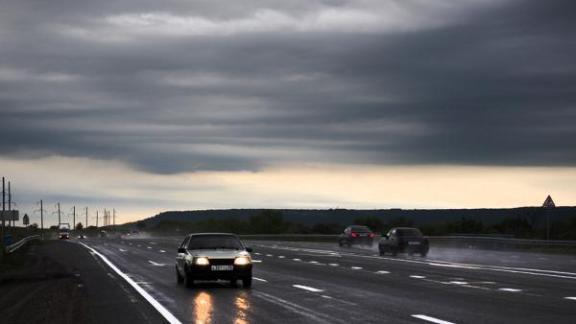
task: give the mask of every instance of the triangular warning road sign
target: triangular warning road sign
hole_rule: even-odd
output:
[[[555,204],[553,200],[549,194],[541,207],[550,208],[554,208],[555,206]]]

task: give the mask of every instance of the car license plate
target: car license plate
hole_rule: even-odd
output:
[[[409,241],[409,245],[420,245],[420,242],[414,241],[410,242]]]
[[[231,265],[212,265],[211,268],[212,271],[231,271],[233,270],[233,266]]]

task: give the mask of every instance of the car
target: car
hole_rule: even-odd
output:
[[[61,240],[70,239],[70,235],[69,232],[62,231],[60,232],[59,233],[59,239]]]
[[[78,237],[78,239],[86,239],[86,236],[84,234],[80,234]]]
[[[195,280],[203,281],[210,280],[228,280],[234,287],[240,279],[244,288],[250,288],[252,284],[252,259],[250,254],[253,250],[245,246],[235,234],[225,233],[197,233],[187,235],[179,247],[176,259],[176,277],[178,283],[183,283],[187,287],[192,287]]]
[[[339,237],[339,246],[341,247],[346,246],[350,247],[353,245],[361,245],[372,246],[375,235],[368,226],[356,225],[352,225],[347,227],[344,231]]]
[[[428,239],[424,237],[422,233],[418,228],[404,227],[398,227],[396,228],[392,228],[387,234],[383,235],[378,245],[379,253],[382,256],[389,253],[395,256],[399,253],[407,253],[411,255],[417,253],[424,257],[429,253],[429,243]]]

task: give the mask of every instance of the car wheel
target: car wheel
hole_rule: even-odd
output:
[[[384,256],[385,254],[385,250],[383,248],[379,247],[379,254],[380,256]]]
[[[194,286],[194,281],[192,277],[188,274],[186,273],[183,277],[184,286],[188,288],[190,288]]]
[[[176,266],[176,273],[177,283],[180,284],[183,282],[183,278],[180,274]]]
[[[343,245],[342,241],[337,242],[339,243],[339,247],[342,247]]]
[[[396,249],[392,248],[391,247],[391,252],[392,256],[396,257],[398,253]]]
[[[426,251],[421,251],[420,254],[421,257],[426,257],[428,252]]]
[[[252,285],[252,276],[248,276],[250,277],[246,277],[242,279],[243,287],[244,288],[250,288]]]

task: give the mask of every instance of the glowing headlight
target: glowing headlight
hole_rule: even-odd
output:
[[[209,259],[205,257],[199,257],[194,259],[196,260],[194,261],[196,265],[209,265]]]
[[[234,262],[235,265],[247,265],[251,263],[251,262],[250,258],[246,256],[241,256],[243,257],[237,257]]]

